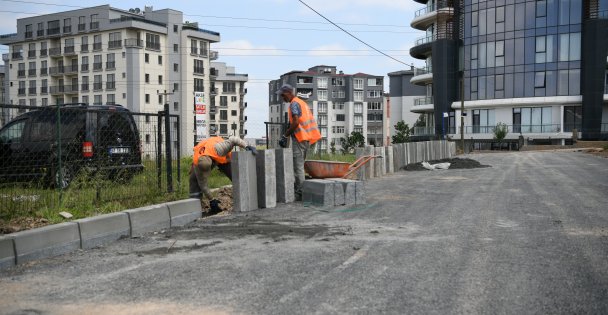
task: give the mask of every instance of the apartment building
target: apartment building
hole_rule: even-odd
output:
[[[210,45],[220,41],[220,33],[198,28],[198,23],[184,22],[183,12],[169,9],[156,10],[152,8],[123,10],[104,5],[32,17],[17,20],[17,33],[0,36],[0,44],[9,46],[9,53],[2,56],[6,66],[6,103],[40,106],[80,102],[90,104],[120,104],[133,111],[155,113],[162,110],[165,102],[170,105],[170,113],[180,115],[181,151],[183,155],[190,154],[195,141],[196,127],[194,104],[194,92],[202,92],[204,101],[208,106],[211,83],[210,76],[210,62],[218,58],[217,52],[210,50]],[[165,92],[172,93],[165,98],[158,94]],[[209,130],[203,130],[202,134],[209,134]]]
[[[426,65],[412,78],[412,82],[426,88],[426,96],[417,100],[412,110],[416,113],[428,113],[434,115],[433,134],[453,136],[460,133],[461,101],[464,97],[465,138],[492,138],[492,131],[497,122],[509,125],[509,139],[521,136],[534,142],[559,144],[572,137],[575,129],[584,140],[606,138],[608,131],[608,97],[605,86],[608,43],[608,0],[555,0],[486,1],[468,0],[415,0],[426,5],[416,12],[411,24],[413,28],[426,32],[425,36],[417,40],[409,52],[412,56],[425,61]]]
[[[334,66],[319,65],[311,68],[306,71],[292,71],[281,75],[280,79],[274,80],[269,83],[269,120],[270,124],[268,138],[275,147],[281,136],[281,127],[276,123],[285,123],[288,107],[275,92],[284,84],[289,84],[294,87],[297,96],[306,101],[311,109],[318,123],[322,137],[316,148],[321,151],[329,151],[333,142],[338,151],[341,147],[340,139],[354,131],[362,133],[365,137],[368,144],[383,146],[386,142],[386,100],[383,92],[384,76],[376,76],[362,73],[350,74],[345,74]]]
[[[248,80],[248,74],[236,73],[235,68],[220,62],[212,62],[210,73],[211,82],[210,93],[210,119],[209,121],[211,134],[215,134],[221,136],[237,136],[244,138],[247,134],[245,127],[246,118],[245,111],[247,104],[244,100],[247,92],[245,85]]]
[[[412,78],[420,74],[417,69],[413,69],[399,71],[388,73],[389,79],[390,111],[390,116],[391,120],[390,127],[390,136],[396,133],[394,125],[400,121],[403,121],[412,128],[419,118],[421,114],[416,113],[412,112],[415,101],[426,95],[426,89],[422,86],[411,83]],[[420,135],[428,135],[428,130],[424,127],[414,128],[413,136]],[[424,121],[433,121],[433,114],[422,114],[426,116]]]

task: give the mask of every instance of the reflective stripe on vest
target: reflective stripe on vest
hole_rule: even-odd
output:
[[[292,102],[296,102],[300,105],[301,113],[298,123],[299,125],[294,134],[298,142],[308,141],[311,145],[317,142],[321,137],[317,124],[308,106],[304,101],[297,97],[294,97]],[[291,106],[288,110],[289,116],[289,121],[292,122],[293,118],[291,111]]]
[[[224,164],[228,163],[231,156],[231,152],[226,156],[222,156],[218,155],[215,149],[216,144],[224,141],[224,139],[220,137],[211,137],[198,143],[194,148],[193,161],[194,166],[198,163],[198,159],[202,156],[208,156],[214,161],[219,164]]]

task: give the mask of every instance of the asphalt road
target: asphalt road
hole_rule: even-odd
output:
[[[427,172],[404,172],[368,183],[368,206],[339,208],[326,211],[298,206],[291,206],[199,221],[188,227],[137,239],[126,239],[105,247],[49,259],[0,272],[0,314],[168,314],[235,313],[254,314],[367,313],[468,314],[476,313],[497,314],[608,314],[608,160],[582,153],[526,152],[476,155],[472,157],[492,168]]]

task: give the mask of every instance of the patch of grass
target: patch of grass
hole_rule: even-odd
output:
[[[603,146],[603,150],[607,151],[608,149],[608,144],[606,144]]]
[[[96,176],[82,172],[76,175],[68,188],[61,192],[55,189],[45,187],[40,184],[7,183],[0,185],[0,221],[9,221],[24,217],[34,217],[47,219],[51,223],[57,223],[67,221],[57,214],[62,211],[66,211],[72,214],[74,219],[82,218],[165,202],[187,198],[189,190],[189,172],[191,164],[191,158],[184,158],[179,165],[181,173],[180,181],[177,180],[177,171],[173,172],[174,176],[173,180],[174,192],[168,193],[166,189],[166,172],[161,172],[161,186],[158,185],[158,176],[155,161],[144,161],[144,172],[134,175],[132,179],[119,181],[110,180],[100,175]],[[209,180],[209,188],[216,188],[231,184],[230,180],[218,170],[214,169]]]
[[[315,154],[310,154],[307,156],[307,160],[313,160],[332,161],[352,163],[356,161],[356,158],[354,154],[340,154],[320,153],[313,153]]]

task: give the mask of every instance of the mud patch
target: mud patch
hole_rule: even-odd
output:
[[[444,159],[431,161],[427,161],[431,164],[444,163],[451,163],[449,169],[468,169],[483,168],[492,167],[488,165],[484,165],[477,161],[472,159],[464,158],[455,158],[451,159]],[[429,171],[423,167],[421,163],[411,164],[406,166],[402,168],[402,170],[411,171]]]
[[[194,251],[214,246],[223,243],[220,241],[214,241],[210,243],[199,244],[195,243],[196,244],[190,246],[170,247],[164,247],[151,249],[149,250],[137,251],[133,253],[139,256],[148,255],[158,255],[163,256],[174,253],[185,253]]]

